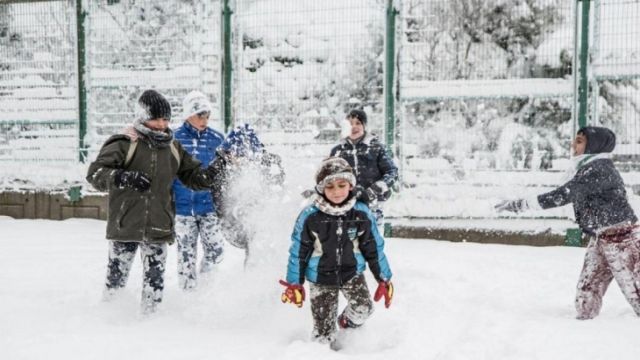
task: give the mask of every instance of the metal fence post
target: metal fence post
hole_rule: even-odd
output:
[[[78,96],[79,134],[78,132],[79,159],[80,162],[85,162],[87,155],[87,149],[84,140],[87,130],[87,100],[86,85],[84,79],[84,74],[86,61],[85,31],[84,26],[87,13],[84,10],[82,6],[82,0],[76,0],[76,12],[77,50],[77,65],[78,87]]]
[[[225,132],[231,128],[232,124],[232,108],[231,104],[232,90],[232,62],[231,43],[232,39],[231,28],[231,16],[233,12],[229,6],[229,0],[223,0],[222,11],[222,43],[223,59],[221,68],[222,72],[222,114],[224,121]]]
[[[589,87],[588,84],[587,68],[589,59],[589,22],[590,0],[577,0],[582,3],[581,22],[580,61],[580,76],[578,93],[579,97],[578,123],[579,127],[587,126],[587,107]]]
[[[399,12],[395,7],[393,0],[387,0],[386,19],[385,44],[385,65],[384,88],[384,95],[385,139],[387,150],[390,154],[394,154],[395,134],[395,103],[394,94],[395,66],[395,25],[396,17]]]

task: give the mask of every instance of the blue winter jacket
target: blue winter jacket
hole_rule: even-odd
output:
[[[224,141],[224,136],[219,132],[210,128],[199,131],[190,124],[186,122],[174,132],[175,139],[179,141],[187,152],[201,162],[201,166],[205,167],[215,159],[216,155],[216,148]],[[187,188],[176,178],[173,184],[176,208],[176,214],[185,216],[204,215],[215,211],[215,206],[210,191],[193,191]]]
[[[340,286],[365,270],[367,263],[370,270],[377,281],[390,281],[392,274],[384,250],[384,239],[378,230],[374,216],[367,206],[361,202],[356,202],[355,206],[342,215],[332,215],[325,213],[314,205],[310,205],[302,211],[298,217],[291,237],[292,241],[289,252],[286,281],[293,284],[303,284],[305,279],[313,283]]]

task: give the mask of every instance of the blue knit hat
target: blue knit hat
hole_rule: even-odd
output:
[[[232,155],[240,157],[243,156],[251,156],[262,153],[264,146],[260,141],[255,133],[254,129],[250,125],[245,123],[245,124],[238,126],[229,132],[229,133],[218,149]]]

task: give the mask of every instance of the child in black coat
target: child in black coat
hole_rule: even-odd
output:
[[[576,168],[576,172],[572,179],[557,189],[540,195],[530,201],[523,199],[505,201],[495,206],[498,211],[520,212],[533,207],[545,209],[573,203],[576,221],[589,240],[583,268],[578,283],[575,303],[578,319],[591,319],[598,315],[602,305],[602,298],[614,277],[636,314],[640,317],[640,229],[636,223],[637,218],[628,202],[622,178],[611,160],[611,153],[615,147],[616,137],[611,130],[601,127],[583,127],[578,132],[572,146]]]

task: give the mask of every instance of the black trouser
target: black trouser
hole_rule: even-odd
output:
[[[362,325],[373,312],[374,308],[364,275],[360,274],[351,279],[341,286],[335,286],[310,283],[310,296],[311,308],[314,324],[313,336],[315,340],[322,342],[331,342],[335,340],[338,305],[338,296],[341,291],[348,303],[343,311],[341,316],[345,316],[351,323],[357,326]]]
[[[111,291],[123,288],[126,284],[135,255],[137,248],[140,247],[143,266],[143,276],[142,299],[141,306],[143,312],[150,312],[154,311],[158,303],[162,302],[162,294],[164,287],[164,274],[166,262],[166,251],[167,247],[166,243],[132,242],[110,241],[109,258],[106,280],[106,289]]]

